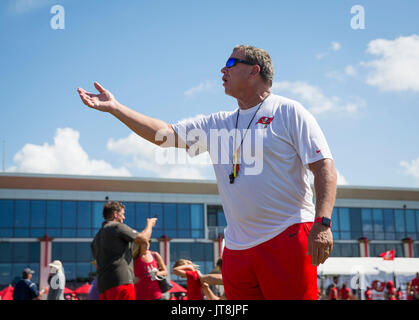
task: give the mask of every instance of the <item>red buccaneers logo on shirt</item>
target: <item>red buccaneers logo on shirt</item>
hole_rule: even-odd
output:
[[[273,118],[274,117],[261,117],[257,122],[256,124],[262,123],[260,124],[268,125],[272,122]]]

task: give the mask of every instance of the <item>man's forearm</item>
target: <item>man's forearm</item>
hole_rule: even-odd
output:
[[[203,274],[205,275],[200,275],[200,280],[201,282],[205,282],[212,285],[223,285],[223,281],[222,276],[221,274]]]
[[[175,134],[173,129],[170,124],[168,124],[164,121],[147,116],[133,110],[117,102],[117,107],[110,113],[113,115],[127,126],[134,132],[143,138],[155,144],[160,146],[162,143],[166,142],[164,146],[167,147],[175,146]],[[164,140],[163,137],[167,137]]]
[[[326,161],[316,164],[311,168],[313,172],[314,176],[314,183],[316,203],[316,217],[324,217],[331,218],[332,213],[335,201],[336,194],[336,190],[337,178],[336,171],[333,165],[333,161],[329,159],[325,159],[329,161]]]

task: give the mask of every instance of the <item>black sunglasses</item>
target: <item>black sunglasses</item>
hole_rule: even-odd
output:
[[[248,61],[236,58],[229,58],[226,63],[226,66],[224,67],[230,68],[234,66],[238,63],[241,63],[249,65],[253,65],[255,64]]]

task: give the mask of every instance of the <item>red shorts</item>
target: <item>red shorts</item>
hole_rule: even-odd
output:
[[[135,300],[135,289],[133,284],[126,284],[128,285],[123,285],[112,288],[105,291],[99,295],[99,299],[102,300]]]
[[[225,292],[228,300],[317,300],[317,268],[311,264],[311,255],[307,256],[307,236],[312,226],[313,222],[294,224],[274,238],[254,247],[243,250],[231,250],[224,247],[222,273]]]

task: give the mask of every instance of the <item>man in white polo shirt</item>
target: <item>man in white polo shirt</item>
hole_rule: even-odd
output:
[[[158,145],[186,148],[192,156],[202,152],[208,151],[213,162],[219,191],[227,222],[222,273],[227,299],[317,299],[317,276],[316,267],[327,259],[332,249],[333,241],[330,225],[336,190],[336,174],[331,153],[324,136],[314,117],[297,102],[271,93],[273,74],[272,61],[266,51],[250,46],[236,46],[222,71],[225,93],[237,99],[238,108],[231,112],[219,112],[199,119],[183,121],[172,125],[140,114],[117,102],[111,93],[95,82],[99,95],[78,88],[82,101],[88,106],[112,114],[142,137]],[[313,172],[316,195],[316,206],[312,202],[312,195],[307,168]],[[219,139],[221,129],[232,134],[232,139]],[[165,142],[155,137],[157,132],[162,136],[173,137]]]

